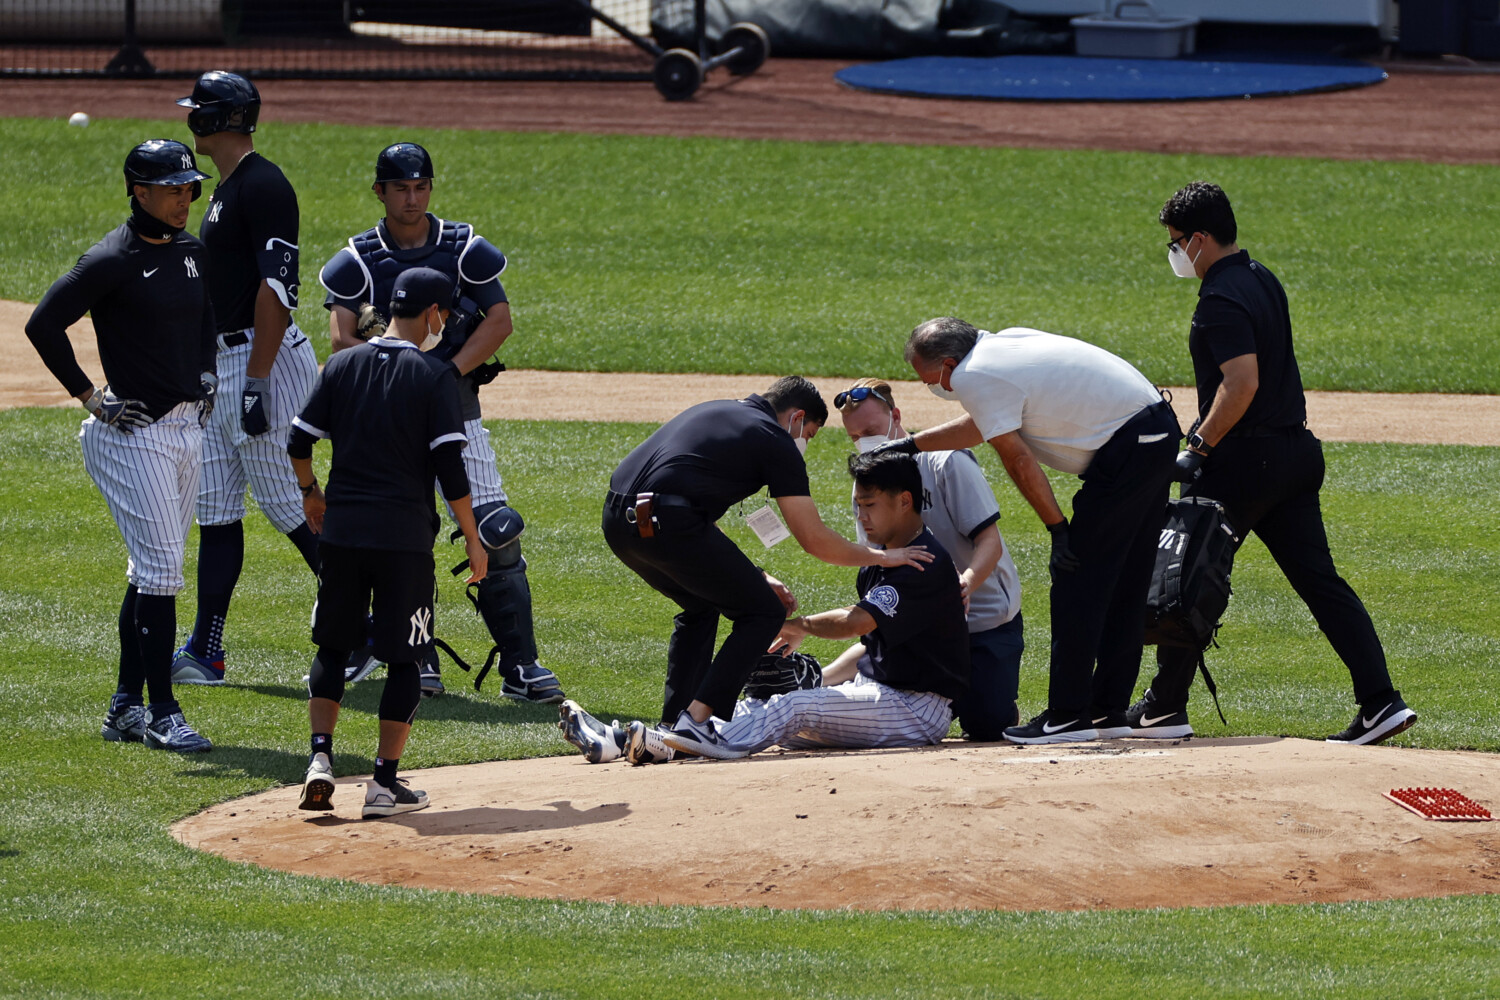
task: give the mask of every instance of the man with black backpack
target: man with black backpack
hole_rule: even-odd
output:
[[[1200,414],[1176,463],[1183,495],[1214,499],[1221,504],[1238,540],[1255,531],[1350,671],[1359,708],[1350,726],[1327,741],[1358,745],[1382,742],[1418,721],[1392,684],[1380,639],[1362,602],[1337,572],[1330,553],[1318,498],[1325,470],[1320,441],[1306,427],[1305,397],[1293,348],[1288,302],[1277,277],[1237,246],[1237,226],[1229,200],[1218,186],[1199,181],[1182,188],[1162,208],[1159,219],[1169,232],[1168,257],[1175,275],[1202,281],[1189,337]],[[1142,700],[1127,713],[1134,737],[1174,738],[1192,734],[1185,707],[1198,659],[1192,647],[1158,646],[1158,672]]]

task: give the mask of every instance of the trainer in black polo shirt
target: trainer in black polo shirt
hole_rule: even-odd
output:
[[[1360,709],[1347,729],[1328,738],[1330,742],[1376,744],[1410,727],[1417,719],[1393,686],[1381,643],[1363,603],[1337,572],[1330,553],[1318,498],[1326,469],[1319,440],[1306,427],[1305,397],[1294,353],[1287,296],[1275,275],[1237,246],[1237,225],[1227,195],[1216,185],[1195,181],[1174,194],[1158,217],[1169,233],[1169,259],[1177,275],[1202,280],[1188,340],[1198,391],[1199,417],[1176,463],[1184,494],[1218,500],[1241,540],[1253,531],[1258,535],[1349,670]],[[1145,695],[1128,713],[1133,735],[1175,738],[1192,733],[1185,709],[1197,659],[1194,650],[1158,647],[1158,672]]]
[[[883,550],[851,542],[823,524],[811,495],[802,452],[828,418],[827,406],[811,382],[795,376],[780,379],[762,395],[699,404],[674,417],[629,454],[612,475],[603,515],[603,533],[614,554],[651,586],[680,606],[668,651],[662,722],[679,727],[691,724],[712,735],[711,716],[729,718],[745,679],[797,603],[787,587],[757,568],[714,523],[731,507],[765,487],[776,502],[791,534],[805,551],[830,564],[852,566],[913,566],[932,560],[925,550],[909,547]],[[734,625],[716,655],[714,644],[721,614]]]
[[[452,301],[453,279],[432,269],[416,268],[403,273],[394,284],[391,331],[331,357],[291,432],[287,448],[297,475],[309,526],[320,533],[320,584],[313,622],[313,639],[319,648],[309,675],[312,752],[300,808],[320,810],[332,809],[332,738],[345,683],[344,666],[352,649],[365,643],[368,612],[373,655],[389,665],[380,705],[380,737],[373,781],[367,787],[363,816],[386,816],[426,807],[426,794],[408,789],[396,777],[397,765],[421,696],[417,662],[432,648],[435,577],[432,550],[439,521],[432,500],[432,482],[437,479],[464,535],[474,583],[485,575],[488,554],[478,538],[461,451],[466,441],[452,367],[425,354],[417,347],[441,330]],[[330,438],[334,448],[326,498],[313,475],[312,446],[317,438]]]

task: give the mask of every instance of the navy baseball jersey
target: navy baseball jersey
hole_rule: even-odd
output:
[[[254,151],[245,156],[212,193],[199,232],[210,257],[209,282],[220,334],[253,328],[255,301],[263,278],[289,310],[297,307],[299,210],[295,192],[280,169]]]
[[[874,566],[862,568],[857,575],[858,605],[876,620],[876,629],[862,638],[868,654],[868,665],[862,658],[859,671],[882,684],[905,690],[932,692],[951,699],[963,694],[969,686],[969,640],[958,574],[953,562],[928,528],[908,544],[926,548],[935,558],[921,570],[906,565],[890,568]]]
[[[773,407],[756,393],[745,399],[708,401],[689,408],[663,425],[624,459],[611,477],[610,490],[629,497],[645,491],[685,497],[697,504],[708,519],[717,521],[730,506],[766,487],[773,497],[811,495],[805,462],[786,428],[778,424]]]
[[[344,547],[430,552],[440,524],[433,502],[433,483],[438,473],[432,451],[448,442],[466,442],[455,379],[442,363],[419,351],[415,344],[393,337],[379,337],[331,356],[294,427],[333,443],[332,464],[325,493],[327,504],[321,541]]]
[[[90,248],[70,271],[52,284],[27,323],[26,333],[47,366],[71,395],[80,395],[93,384],[78,364],[65,330],[91,311],[102,365],[109,386],[118,397],[141,400],[153,418],[160,418],[177,405],[200,397],[200,373],[216,371],[217,346],[215,320],[205,274],[208,256],[201,241],[182,231],[166,244],[154,244],[140,238],[127,221]]]

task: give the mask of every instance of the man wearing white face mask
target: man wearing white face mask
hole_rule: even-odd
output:
[[[812,499],[802,450],[828,418],[826,403],[809,380],[791,375],[778,380],[762,395],[697,404],[667,422],[626,457],[612,475],[603,510],[602,530],[609,547],[626,566],[680,607],[669,646],[662,721],[682,743],[692,743],[710,757],[719,740],[713,718],[729,719],[746,678],[797,604],[787,587],[758,568],[715,524],[729,509],[764,488],[776,502],[792,536],[804,550],[829,564],[847,566],[920,566],[934,557],[922,547],[878,548],[851,542],[824,524]],[[641,723],[626,730],[602,724],[569,700],[560,705],[562,735],[596,764],[627,755],[633,763],[653,763],[666,758],[652,751]],[[714,648],[721,615],[734,625],[716,654]]]
[[[1024,647],[1018,575],[1010,553],[998,532],[999,507],[980,467],[970,450],[921,452],[915,456],[926,498],[923,520],[960,570],[962,591],[968,605],[966,614],[971,665],[970,692],[954,700],[954,715],[970,739],[999,741],[1005,728],[1020,723],[1017,702],[1019,668]],[[833,398],[847,432],[861,454],[906,436],[889,382],[865,377]],[[856,643],[827,669],[832,673],[846,656],[858,657],[864,648]],[[867,541],[860,529],[858,540]]]
[[[1174,413],[1156,388],[1128,362],[1084,341],[1019,327],[985,335],[960,319],[945,317],[927,321],[912,331],[904,354],[922,382],[965,406],[965,416],[887,446],[911,453],[969,447],[988,440],[1012,479],[1052,536],[1051,647],[1048,708],[1027,724],[1006,729],[1005,739],[1022,744],[1068,742],[1130,735],[1125,716],[1140,668],[1145,604],[1180,432]],[[1040,463],[1080,476],[1083,485],[1073,498],[1073,520],[1065,518]]]
[[[1293,348],[1288,299],[1275,275],[1237,246],[1237,223],[1227,196],[1218,186],[1199,181],[1182,188],[1165,204],[1158,217],[1170,236],[1169,255],[1175,274],[1202,279],[1188,342],[1197,384],[1199,417],[1176,463],[1184,494],[1219,500],[1238,538],[1257,533],[1350,672],[1360,710],[1346,730],[1327,740],[1358,745],[1380,743],[1414,725],[1416,716],[1393,687],[1382,646],[1369,615],[1353,589],[1339,576],[1330,554],[1318,496],[1326,472],[1320,442],[1307,427],[1304,393]],[[1171,738],[1192,732],[1185,710],[1197,660],[1189,649],[1158,647],[1158,673],[1144,697],[1128,712],[1134,735]]]

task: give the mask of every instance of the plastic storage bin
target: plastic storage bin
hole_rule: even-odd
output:
[[[1074,30],[1077,55],[1123,58],[1171,59],[1194,53],[1197,18],[1162,18],[1148,0],[1118,0],[1107,15],[1089,15],[1072,18],[1070,22]],[[1131,7],[1142,8],[1147,16],[1122,17],[1120,12]]]

